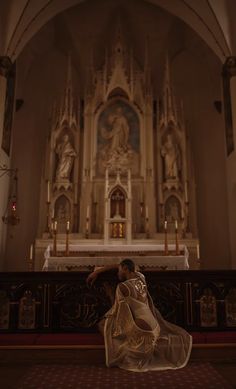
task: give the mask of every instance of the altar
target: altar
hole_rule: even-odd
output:
[[[124,258],[132,258],[138,268],[150,268],[154,270],[183,270],[199,268],[199,245],[196,212],[195,183],[192,162],[189,158],[190,153],[186,135],[184,113],[175,108],[182,106],[176,99],[172,89],[168,57],[166,60],[163,79],[163,87],[160,91],[161,105],[159,110],[153,93],[149,66],[140,67],[132,53],[127,56],[128,51],[119,26],[100,68],[94,68],[89,79],[95,82],[87,86],[86,93],[82,96],[73,94],[72,63],[69,56],[63,99],[64,105],[59,109],[60,105],[56,106],[52,117],[45,157],[45,167],[42,178],[41,203],[45,205],[40,215],[38,230],[38,239],[35,240],[33,269],[37,271],[80,271],[107,264],[118,263]],[[79,118],[74,103],[77,98],[83,101]],[[70,243],[67,251],[65,242]],[[168,244],[168,253],[164,246]]]
[[[160,244],[152,245],[127,245],[123,246],[115,245],[94,245],[91,249],[91,246],[79,245],[70,245],[70,249],[68,257],[65,254],[66,246],[62,244],[57,246],[57,257],[53,254],[51,245],[48,246],[44,254],[45,259],[42,271],[77,271],[92,270],[94,267],[108,265],[119,263],[123,259],[128,257],[134,261],[138,271],[146,269],[161,271],[166,270],[189,270],[189,265],[188,261],[189,255],[187,247],[181,244],[179,248],[180,254],[176,256],[175,245],[169,245],[168,249],[169,251],[168,255],[165,255],[164,246]]]

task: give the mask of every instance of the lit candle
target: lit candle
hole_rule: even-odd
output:
[[[175,229],[178,230],[178,222],[179,221],[175,220]]]
[[[198,243],[197,246],[197,259],[200,259],[200,247]]]
[[[165,231],[167,231],[167,221],[165,219],[164,226]]]
[[[50,182],[48,179],[47,186],[47,202],[50,203]]]
[[[67,221],[67,227],[66,225],[67,232],[69,232],[70,226],[70,221]]]
[[[31,244],[30,249],[30,260],[34,259],[33,258],[33,244]]]
[[[86,217],[88,220],[89,216],[89,204],[87,207],[87,212]]]
[[[149,215],[148,214],[148,206],[146,206],[146,217],[147,219]]]
[[[54,230],[56,233],[57,229],[57,221],[55,221],[54,224]]]

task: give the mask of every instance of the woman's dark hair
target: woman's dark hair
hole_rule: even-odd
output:
[[[130,272],[134,272],[135,270],[135,266],[134,262],[130,259],[128,258],[126,258],[120,262],[120,264],[122,267],[126,266]]]

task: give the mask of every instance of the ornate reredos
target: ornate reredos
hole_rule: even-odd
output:
[[[118,21],[115,35],[110,49],[106,49],[103,67],[98,70],[94,69],[93,63],[90,64],[90,70],[89,83],[85,99],[85,115],[91,115],[91,148],[93,155],[94,167],[93,176],[97,176],[104,175],[105,169],[109,168],[110,172],[118,170],[117,168],[124,170],[131,169],[133,175],[140,176],[144,170],[145,161],[140,157],[144,154],[144,144],[143,140],[147,124],[145,121],[145,115],[152,115],[152,94],[150,78],[150,68],[148,64],[148,57],[146,53],[143,70],[134,58],[132,48],[128,48],[125,42],[120,22]]]

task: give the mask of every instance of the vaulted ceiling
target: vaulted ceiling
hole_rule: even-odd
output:
[[[0,46],[1,55],[7,55],[14,60],[19,54],[31,38],[51,19],[65,10],[73,14],[73,6],[80,4],[81,16],[86,12],[86,6],[94,10],[99,11],[99,17],[90,27],[92,35],[110,34],[102,26],[110,14],[106,12],[102,12],[105,8],[110,10],[111,15],[114,7],[125,7],[128,15],[141,6],[141,3],[148,5],[154,10],[156,6],[170,13],[169,17],[155,19],[153,11],[153,16],[150,20],[145,13],[135,20],[129,17],[129,22],[134,26],[126,26],[130,32],[135,31],[135,21],[136,27],[142,36],[147,28],[150,31],[153,27],[158,28],[159,24],[163,30],[163,23],[167,30],[171,19],[171,15],[176,16],[194,30],[223,62],[226,56],[230,55],[232,51],[232,36],[233,36],[231,16],[236,7],[234,1],[230,0],[140,0],[132,1],[114,0],[110,1],[98,0],[3,0],[0,4],[1,25],[0,30],[1,35]],[[77,28],[81,31],[81,35],[86,28],[81,17],[80,24]],[[142,27],[139,31],[138,22]],[[135,35],[138,40],[138,34]]]

